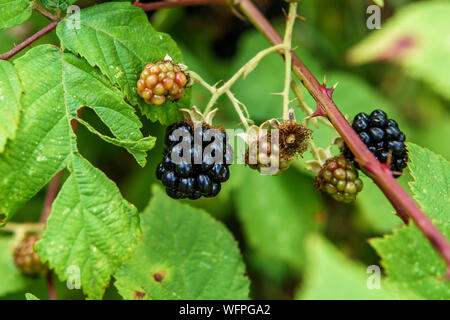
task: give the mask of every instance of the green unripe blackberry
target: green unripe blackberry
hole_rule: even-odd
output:
[[[358,172],[350,160],[341,155],[339,156],[328,159],[323,165],[314,182],[315,186],[318,190],[327,194],[337,201],[348,203],[353,202],[356,198],[357,193],[361,191],[363,187],[363,183],[361,179],[358,178]]]
[[[14,263],[24,274],[32,276],[42,276],[48,273],[48,265],[42,263],[34,248],[36,242],[40,240],[40,237],[36,235],[27,235],[21,242],[15,250],[14,253]]]

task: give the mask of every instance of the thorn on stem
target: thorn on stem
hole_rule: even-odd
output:
[[[321,104],[317,104],[317,107],[315,111],[310,115],[304,118],[304,120],[307,120],[316,117],[320,116],[327,117],[326,113],[320,105]]]
[[[337,87],[338,83],[334,84],[331,88],[327,88],[326,85],[326,75],[324,75],[323,83],[324,84],[320,85],[320,90],[325,94],[331,99],[335,89]],[[321,105],[318,102],[316,110],[310,117],[323,116],[327,116]]]

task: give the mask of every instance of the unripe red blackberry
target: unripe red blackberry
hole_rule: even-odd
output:
[[[361,179],[358,178],[358,172],[350,161],[342,155],[328,159],[323,165],[314,182],[316,188],[321,191],[327,194],[337,201],[340,201],[345,203],[349,203],[355,200],[357,193],[361,191],[363,187],[363,183]]]
[[[188,82],[188,78],[178,65],[169,60],[161,60],[154,63],[148,64],[143,70],[137,83],[137,91],[140,97],[144,99],[146,103],[151,104],[160,105],[167,101],[173,102],[181,98],[184,92],[184,88]]]
[[[21,242],[15,250],[14,253],[14,263],[24,274],[32,276],[40,276],[45,275],[48,271],[47,264],[42,263],[34,248],[36,242],[40,240],[40,237],[36,235],[27,235]]]

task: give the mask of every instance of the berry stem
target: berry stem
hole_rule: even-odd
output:
[[[231,91],[229,89],[226,93],[228,97],[232,103],[242,123],[246,129],[247,130],[249,129],[249,125],[247,119],[242,112],[241,107],[239,107],[244,105],[237,99],[235,97]],[[248,113],[247,116],[248,118]]]
[[[234,107],[236,112],[238,115],[242,123],[245,127],[247,130],[249,127],[248,120],[250,120],[249,114],[244,104],[242,103],[236,98],[235,97],[230,90],[225,91],[226,95],[227,95]],[[196,73],[192,71],[188,71],[189,74],[191,78],[199,83],[209,91],[212,95],[216,94],[218,90],[217,90],[215,86],[212,86],[207,83],[201,76]],[[210,111],[206,109],[205,109],[204,115],[206,116],[206,114]],[[243,114],[242,109],[244,109],[246,116]]]
[[[289,113],[289,99],[290,85],[292,78],[291,74],[292,68],[292,57],[291,48],[293,29],[295,22],[297,14],[297,3],[291,3],[289,9],[289,13],[287,17],[286,26],[283,42],[285,46],[284,55],[286,57],[285,70],[285,75],[283,95],[283,113],[282,117],[284,121],[289,119],[288,111]]]
[[[141,8],[145,11],[152,11],[160,9],[175,7],[180,7],[200,5],[219,4],[226,4],[232,2],[229,0],[178,0],[174,1],[162,1],[150,3],[141,3],[137,0],[133,5]]]
[[[62,174],[62,171],[59,171],[52,179],[48,187],[46,195],[41,213],[41,217],[40,219],[41,223],[45,225],[50,214],[52,204],[58,192]]]
[[[54,15],[48,11],[36,2],[33,2],[32,4],[32,8],[40,13],[47,18],[52,21],[58,21],[59,19],[59,17],[55,15]]]
[[[44,35],[55,29],[58,23],[58,21],[54,21],[48,25],[18,45],[17,45],[12,49],[4,54],[0,55],[0,60],[7,60],[9,59],[18,53],[38,39]]]
[[[53,274],[50,270],[47,275],[47,280],[46,278],[48,290],[49,300],[57,300],[56,290],[55,289],[53,277]]]
[[[25,234],[31,232],[39,233],[43,231],[43,225],[40,223],[19,223],[9,222],[0,230],[7,232],[17,233],[21,233]]]
[[[265,49],[261,51],[245,64],[226,82],[219,88],[215,91],[207,105],[205,109],[205,114],[209,112],[214,105],[221,96],[222,95],[231,89],[231,88],[241,76],[244,78],[251,72],[255,69],[259,62],[266,56],[271,53],[281,50],[286,49],[286,47],[283,43],[279,43],[279,44]]]
[[[367,148],[357,135],[329,96],[324,91],[322,86],[303,63],[296,54],[292,54],[293,71],[313,97],[325,111],[328,118],[350,148],[356,159],[364,170],[374,181],[393,205],[399,215],[405,223],[408,223],[410,217],[429,240],[446,262],[448,275],[450,275],[450,244],[446,239],[414,201],[398,183],[392,176],[391,171],[385,168],[381,164]],[[281,37],[270,23],[261,13],[250,0],[238,0],[238,6],[260,32],[262,32],[273,45],[279,44],[283,42]]]
[[[195,72],[190,70],[186,72],[189,74],[190,78],[194,80],[194,82],[196,81],[204,87],[212,94],[214,94],[217,90],[216,88],[210,85],[199,75]]]
[[[59,171],[51,180],[47,190],[45,199],[41,214],[40,222],[45,226],[48,218],[50,214],[52,204],[56,197],[59,189],[62,173],[64,171]],[[47,275],[47,280],[46,278],[49,300],[57,300],[53,277],[53,274],[50,270]]]

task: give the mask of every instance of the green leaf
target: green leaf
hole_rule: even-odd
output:
[[[39,298],[34,295],[30,293],[26,293],[25,296],[26,300],[40,300]]]
[[[52,210],[43,239],[36,244],[36,249],[43,262],[49,261],[50,267],[56,271],[62,281],[67,280],[70,276],[71,267],[75,266],[81,270],[80,278],[83,291],[91,298],[97,299],[101,298],[112,275],[123,261],[131,257],[139,235],[139,221],[137,209],[122,198],[115,184],[101,172],[80,156],[74,154],[71,158],[71,163],[69,167],[71,174],[63,186],[52,206]]]
[[[384,7],[384,0],[373,0],[373,2],[377,5],[381,7]]]
[[[370,243],[382,258],[381,263],[385,269],[389,280],[403,290],[407,290],[415,292],[415,294],[423,299],[450,299],[450,282],[445,279],[446,267],[443,260],[429,242],[422,234],[415,225],[407,227],[406,226],[394,231],[393,235],[388,235],[382,238],[372,239]],[[450,239],[450,225],[443,222],[434,221],[435,225],[439,228],[448,239]]]
[[[301,287],[297,294],[297,299],[314,300],[322,300],[335,299],[342,300],[351,299],[362,300],[385,299],[393,299],[398,298],[385,284],[383,279],[380,279],[380,289],[373,288],[369,290],[368,283],[371,283],[369,277],[374,276],[372,273],[367,273],[367,267],[349,259],[343,255],[339,250],[326,240],[317,234],[309,238],[307,243],[308,253],[308,267]]]
[[[412,190],[415,198],[429,217],[437,219],[445,222],[450,223],[450,163],[441,156],[434,153],[413,143],[407,144],[410,159],[409,164],[409,168],[414,179],[410,184]]]
[[[19,118],[21,107],[21,97],[23,89],[16,71],[13,65],[6,61],[0,60],[0,112],[2,120],[0,123],[0,153],[3,153],[7,139],[14,140],[16,131],[19,122]]]
[[[34,279],[24,276],[21,272],[15,265],[13,259],[14,242],[12,237],[8,236],[0,236],[0,272],[2,275],[0,278],[0,296],[4,296],[8,294],[23,290],[29,287],[33,282],[40,281],[39,279]]]
[[[240,188],[236,190],[236,200],[239,217],[243,225],[244,234],[250,247],[260,252],[271,259],[277,259],[287,263],[298,270],[304,267],[306,257],[304,243],[306,236],[312,231],[316,229],[313,219],[314,215],[320,208],[319,194],[314,190],[312,180],[292,170],[285,172],[279,176],[269,176],[261,175],[257,172],[241,165],[241,172],[234,170],[244,178]]]
[[[85,106],[92,108],[118,140],[140,141],[143,136],[139,130],[142,125],[134,112],[133,108],[124,102],[121,93],[115,88],[95,69],[82,60],[69,53],[62,53],[59,49],[45,45],[34,48],[15,62],[19,75],[26,90],[22,98],[23,111],[16,138],[0,156],[0,213],[6,214],[6,219],[49,182],[51,178],[71,161],[69,156],[77,152],[76,139],[71,127],[71,123],[80,107]],[[146,161],[146,155],[144,151],[129,148],[128,150],[143,167]],[[42,70],[46,70],[48,77],[41,77]]]
[[[57,172],[66,167],[71,173],[55,200],[43,239],[37,245],[38,255],[55,270],[61,280],[68,279],[68,268],[75,266],[80,268],[83,291],[91,298],[101,298],[111,276],[124,260],[130,257],[139,236],[139,219],[137,209],[123,198],[114,183],[79,154],[71,124],[77,116],[77,110],[83,106],[91,108],[107,126],[116,138],[115,142],[126,141],[128,150],[140,164],[144,164],[146,153],[141,149],[147,149],[152,142],[144,140],[140,131],[141,124],[132,107],[124,102],[122,94],[105,79],[97,69],[91,67],[82,59],[48,45],[44,45],[32,49],[15,61],[19,76],[26,90],[23,96],[23,112],[16,137],[0,157],[0,212],[6,215],[6,221],[24,203],[39,191]],[[42,70],[46,70],[47,77],[41,77]],[[131,140],[137,143],[130,145]]]
[[[95,134],[105,141],[114,145],[125,148],[129,150],[145,152],[151,150],[154,146],[156,141],[156,137],[144,137],[136,141],[128,140],[122,140],[114,138],[104,135],[99,132],[92,126],[87,122],[77,117],[77,121],[81,123],[91,132]]]
[[[390,232],[395,227],[402,225],[403,221],[395,214],[396,212],[392,205],[379,188],[371,179],[360,173],[360,177],[363,181],[364,185],[363,191],[359,194],[355,203],[358,207],[362,218],[367,222],[374,231],[381,233]],[[404,180],[403,176],[399,181],[400,182]]]
[[[394,231],[393,235],[389,235],[382,238],[371,240],[371,244],[382,258],[381,262],[385,269],[389,280],[405,290],[409,290],[414,292],[423,299],[450,299],[450,282],[445,280],[446,266],[442,258],[428,240],[414,224]],[[450,167],[448,161],[425,148],[408,142],[409,160],[409,168],[414,179],[410,184],[415,199],[446,238],[450,240],[450,227],[448,213],[450,208],[449,189],[449,177]]]
[[[450,30],[450,1],[428,1],[409,5],[402,9],[392,18],[383,25],[382,29],[373,32],[365,39],[350,50],[348,56],[351,63],[358,64],[384,60],[390,60],[402,65],[411,76],[422,79],[438,92],[450,100],[450,79],[448,75],[450,71],[450,65],[447,58],[450,54],[450,46],[444,30]]]
[[[31,2],[27,0],[0,0],[0,30],[7,29],[20,24],[27,20],[31,16],[32,10],[31,6]]]
[[[41,0],[43,6],[50,9],[54,11],[54,10],[58,9],[62,10],[66,10],[69,6],[76,2],[78,0]]]
[[[161,188],[154,186],[153,191],[154,196],[146,210],[141,215],[141,225],[143,232],[143,237],[135,252],[133,257],[120,268],[115,276],[116,280],[115,285],[122,296],[127,299],[248,299],[249,281],[244,275],[245,267],[236,242],[230,232],[222,225],[202,210],[191,207],[169,198]]]
[[[111,81],[119,86],[132,105],[139,105],[141,112],[153,121],[159,121],[164,124],[168,124],[180,119],[178,108],[190,107],[190,90],[186,90],[184,97],[175,103],[166,103],[160,106],[148,105],[137,94],[136,85],[141,72],[147,64],[164,58],[167,54],[177,63],[183,63],[182,55],[174,42],[169,35],[155,31],[150,24],[146,15],[142,9],[135,7],[130,2],[112,2],[91,7],[81,11],[82,18],[80,22],[81,29],[73,28],[73,22],[66,20],[58,25],[57,34],[66,48],[83,57],[93,66],[97,66]]]

